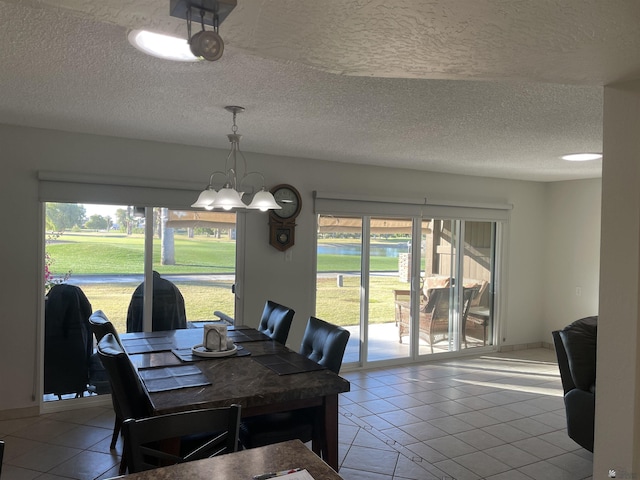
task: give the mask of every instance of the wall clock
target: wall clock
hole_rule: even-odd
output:
[[[283,252],[295,244],[295,219],[299,214],[302,206],[300,194],[293,186],[285,184],[281,184],[274,187],[270,190],[281,209],[269,211],[269,244]]]

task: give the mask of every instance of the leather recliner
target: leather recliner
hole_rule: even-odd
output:
[[[588,451],[593,452],[596,380],[597,315],[580,319],[570,324],[562,330],[552,331],[564,393],[564,399],[567,423],[567,430],[569,437]]]

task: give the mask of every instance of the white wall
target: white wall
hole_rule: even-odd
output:
[[[638,188],[640,177],[640,80],[626,84],[606,87],[604,100],[604,158],[602,190],[602,237],[600,269],[600,314],[598,326],[597,381],[594,457],[594,478],[607,478],[610,469],[615,469],[618,478],[638,478],[640,474],[640,372],[640,307],[639,302],[640,280],[640,199]]]
[[[315,228],[312,197],[313,190],[394,197],[428,197],[452,200],[509,203],[514,205],[508,229],[505,278],[503,284],[505,325],[501,333],[506,345],[548,341],[549,324],[545,319],[545,282],[557,268],[542,261],[553,249],[563,249],[566,242],[545,243],[549,213],[547,185],[539,183],[459,176],[259,155],[247,153],[250,168],[266,174],[266,184],[289,183],[297,187],[303,197],[291,262],[285,261],[284,254],[269,246],[267,216],[255,213],[247,214],[244,300],[245,322],[255,324],[267,298],[289,305],[297,311],[289,343],[295,349],[299,344],[307,317],[313,313],[314,267],[314,242]],[[3,394],[0,398],[0,412],[38,405],[37,396],[32,396],[37,367],[36,356],[41,302],[41,209],[38,200],[37,171],[42,170],[164,179],[194,183],[194,199],[212,170],[220,168],[228,152],[174,145],[58,132],[0,125],[1,164],[0,189],[4,220],[0,248],[0,263],[3,267],[3,287],[0,291],[2,334],[0,338],[0,376],[3,380]],[[587,306],[577,304],[574,312],[589,310]],[[584,262],[599,263],[590,253]],[[566,311],[567,318],[577,318],[577,313]],[[546,304],[547,311],[556,311],[552,305]]]
[[[580,318],[598,314],[599,272],[600,238],[602,179],[592,180],[559,182],[547,184],[547,208],[548,216],[546,234],[544,285],[545,323],[546,341],[552,342],[551,331],[563,328],[570,323]],[[581,290],[577,296],[576,288]]]

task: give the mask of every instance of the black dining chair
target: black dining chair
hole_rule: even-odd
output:
[[[101,310],[96,310],[89,318],[89,323],[91,330],[95,337],[97,345],[101,341],[106,334],[112,334],[115,340],[120,344],[120,339],[117,331],[112,323],[108,319],[105,313]],[[115,414],[114,426],[110,448],[115,449],[118,437],[121,430],[122,423],[124,419],[121,409],[118,403],[116,395],[114,395],[109,376],[107,373],[107,378],[109,385],[109,391],[112,395],[112,403]],[[100,356],[96,352],[97,360],[104,369]],[[97,382],[93,381],[90,383],[95,386]],[[101,394],[101,391],[96,392]]]
[[[112,390],[113,402],[120,411],[120,418],[125,419],[133,418],[137,419],[151,416],[153,412],[152,404],[132,362],[120,343],[112,333],[106,333],[97,346],[98,355],[108,374]],[[124,474],[128,465],[127,454],[127,443],[125,438],[119,473]],[[115,416],[118,417],[118,411]]]
[[[319,455],[324,448],[321,432],[323,427],[320,422],[322,416],[317,414],[317,408],[305,408],[281,413],[261,415],[244,419],[240,426],[240,441],[245,448],[252,448],[294,439],[299,439],[304,443],[312,441],[313,451]],[[303,338],[300,349],[300,354],[314,361],[335,373],[339,373],[350,332],[343,328],[314,317],[310,317]]]
[[[117,341],[120,342],[120,339],[117,331],[115,327],[102,310],[96,310],[89,318],[89,325],[94,335],[98,344],[106,334],[109,333],[113,334]]]
[[[129,474],[152,469],[162,466],[202,459],[238,451],[238,436],[241,406],[233,404],[229,407],[195,410],[137,419],[127,419],[123,425]],[[167,445],[172,445],[172,441],[179,453],[167,452]],[[176,445],[174,439],[182,440]]]
[[[270,300],[267,300],[264,307],[258,330],[268,336],[273,340],[285,345],[286,343],[292,322],[295,312],[293,309],[284,306]]]
[[[0,475],[1,477],[3,459],[5,443],[4,441],[0,440]]]

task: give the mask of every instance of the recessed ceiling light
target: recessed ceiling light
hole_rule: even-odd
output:
[[[571,161],[586,161],[597,160],[602,159],[602,154],[598,153],[576,153],[572,154],[567,154],[560,157],[564,160]]]
[[[185,39],[178,38],[151,32],[144,30],[132,30],[128,35],[128,40],[134,47],[147,54],[159,58],[166,59],[175,61],[190,62],[200,61],[200,59],[192,54],[190,50],[189,45]]]

